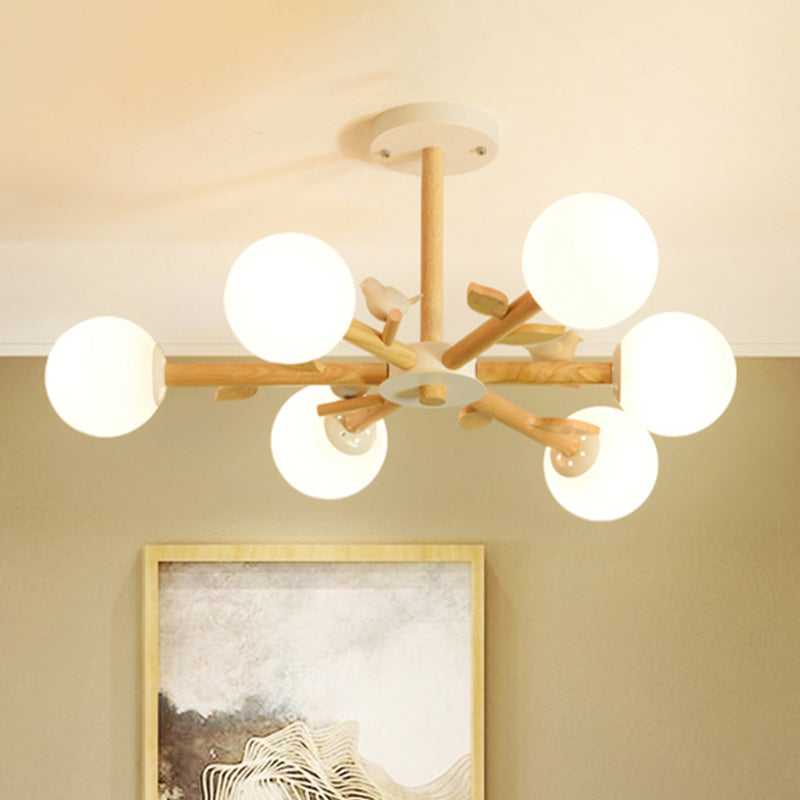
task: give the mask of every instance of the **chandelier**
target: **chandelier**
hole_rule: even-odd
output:
[[[523,244],[522,269],[527,291],[512,301],[497,288],[471,283],[467,290],[467,305],[487,319],[455,343],[443,340],[443,188],[445,175],[472,171],[490,162],[497,152],[497,122],[481,109],[448,103],[416,103],[387,110],[372,121],[371,154],[378,163],[398,171],[421,175],[421,294],[411,298],[371,277],[360,284],[376,327],[354,319],[356,291],[349,268],[336,250],[320,240],[301,233],[276,233],[254,243],[237,258],[227,278],[223,302],[229,325],[245,349],[263,360],[257,363],[168,363],[160,346],[135,323],[115,317],[97,317],[74,325],[56,341],[46,363],[46,389],[54,409],[63,420],[81,432],[100,437],[120,436],[138,428],[157,410],[169,387],[217,386],[217,400],[246,399],[261,386],[304,386],[281,407],[272,426],[271,447],[278,471],[298,492],[330,500],[353,495],[377,476],[387,454],[386,417],[402,408],[457,408],[459,425],[470,431],[496,420],[544,446],[544,480],[557,501],[568,511],[589,520],[619,519],[639,507],[653,490],[659,465],[652,434],[679,437],[705,428],[723,413],[733,394],[737,373],[733,353],[722,335],[709,322],[681,312],[659,313],[638,323],[622,339],[608,362],[574,360],[580,331],[607,327],[625,320],[643,305],[655,282],[658,258],[656,242],[645,220],[624,201],[601,193],[576,194],[555,202],[534,221]],[[497,384],[563,385],[609,384],[618,405],[588,407],[567,418],[540,417],[493,392]],[[320,361],[344,339],[379,360],[365,362]],[[406,343],[397,338],[405,312],[415,302],[420,302],[420,341]],[[479,358],[497,343],[517,345],[528,350],[525,360]],[[562,325],[529,323],[540,309]]]

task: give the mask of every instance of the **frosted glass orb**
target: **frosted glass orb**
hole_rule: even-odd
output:
[[[616,325],[639,309],[651,292],[657,275],[658,253],[654,236],[643,217],[629,205],[615,197],[597,193],[584,193],[563,198],[549,207],[533,222],[524,244],[522,262],[524,279],[529,292],[547,314],[566,326],[584,329],[596,329]]]
[[[324,356],[338,344],[352,321],[356,302],[355,288],[350,271],[341,256],[325,242],[311,236],[295,233],[280,233],[262,239],[249,246],[236,260],[227,278],[224,299],[225,314],[235,335],[250,352],[268,361],[289,364],[303,363]]]
[[[664,436],[688,435],[703,429],[716,420],[726,409],[733,395],[736,382],[736,364],[731,348],[718,330],[703,319],[682,312],[669,312],[652,316],[639,323],[626,334],[614,354],[614,389],[619,404],[652,432]]]
[[[48,358],[45,373],[46,390],[52,406],[61,419],[78,431],[97,437],[112,437],[129,433],[142,425],[155,413],[166,393],[164,373],[166,361],[163,351],[147,332],[128,320],[115,317],[96,317],[77,324],[64,333],[55,343]]]
[[[649,496],[655,484],[658,470],[658,457],[655,445],[647,430],[635,419],[619,409],[599,406],[587,408],[574,414],[573,418],[600,426],[599,449],[595,462],[588,471],[575,477],[566,477],[557,472],[551,461],[551,449],[547,447],[544,457],[544,470],[547,486],[559,504],[572,514],[590,521],[607,521],[619,519],[635,511]]]
[[[311,497],[322,499],[337,499],[353,495],[367,486],[378,475],[386,456],[388,441],[386,426],[383,419],[375,424],[375,441],[368,451],[362,454],[345,453],[333,445],[326,432],[324,418],[318,416],[316,409],[318,404],[334,401],[338,399],[327,386],[309,386],[293,394],[281,408],[274,421],[271,436],[271,445],[274,461],[283,478],[296,490]]]

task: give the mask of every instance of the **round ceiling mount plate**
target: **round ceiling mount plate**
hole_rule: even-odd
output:
[[[444,171],[446,175],[463,173],[481,168],[493,160],[498,151],[498,128],[496,120],[487,112],[470,106],[444,102],[422,102],[395,107],[380,114],[372,121],[370,153],[378,163],[398,171],[419,175],[421,171],[421,153],[425,147],[441,147],[444,152]]]

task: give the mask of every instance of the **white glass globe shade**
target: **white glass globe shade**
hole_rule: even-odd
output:
[[[283,478],[298,491],[311,497],[322,499],[337,499],[353,495],[367,486],[378,474],[385,459],[388,443],[386,425],[382,420],[376,423],[375,444],[364,454],[352,454],[344,452],[333,445],[326,432],[324,419],[317,414],[317,405],[338,399],[327,386],[309,386],[292,395],[281,408],[274,421],[271,436],[271,445],[274,461]]]
[[[588,408],[574,414],[572,418],[600,426],[599,451],[595,462],[589,470],[577,477],[566,477],[558,473],[551,462],[551,449],[547,447],[544,457],[544,470],[547,486],[559,504],[572,514],[590,521],[607,521],[619,519],[633,512],[646,500],[655,485],[658,469],[658,455],[653,439],[645,428],[634,418],[619,409],[601,406]]]
[[[315,237],[296,233],[281,233],[264,238],[249,246],[236,260],[228,276],[224,296],[225,312],[232,330],[243,345],[252,353],[268,361],[289,364],[303,363],[324,356],[339,343],[353,319],[356,299],[352,276],[344,260],[332,247]]]
[[[614,354],[614,390],[620,405],[654,433],[666,436],[688,435],[703,429],[716,420],[726,409],[733,395],[736,382],[736,364],[731,348],[720,332],[705,320],[686,313],[669,312],[652,316],[639,323],[625,335]]]
[[[45,373],[46,390],[51,404],[60,418],[78,431],[98,437],[112,437],[129,433],[142,425],[155,413],[166,393],[164,373],[166,361],[163,351],[147,332],[128,320],[115,317],[97,317],[82,322],[69,329],[55,343],[48,358]]]
[[[609,327],[622,321],[640,308],[651,292],[657,275],[658,253],[655,238],[643,217],[629,205],[615,197],[598,193],[584,193],[563,198],[546,209],[532,224],[524,244],[522,262],[524,279],[530,293],[548,315],[570,327],[586,329]]]

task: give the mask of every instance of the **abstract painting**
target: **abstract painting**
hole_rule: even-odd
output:
[[[483,800],[483,550],[480,545],[238,546],[166,545],[145,548],[145,800]]]

